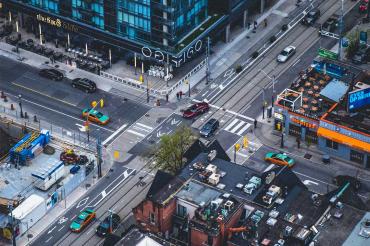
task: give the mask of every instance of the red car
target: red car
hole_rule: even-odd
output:
[[[369,0],[362,0],[361,4],[359,6],[359,12],[361,13],[365,13],[367,10]]]
[[[200,102],[202,103],[198,103],[194,104],[183,112],[183,117],[186,118],[193,118],[208,111],[209,110],[209,106],[208,103],[204,102]]]

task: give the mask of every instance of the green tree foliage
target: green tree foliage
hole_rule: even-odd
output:
[[[181,126],[171,135],[165,135],[161,137],[159,145],[153,149],[153,154],[156,167],[165,171],[172,174],[176,174],[184,165],[184,154],[194,141],[195,141],[196,137],[190,128],[186,126]]]

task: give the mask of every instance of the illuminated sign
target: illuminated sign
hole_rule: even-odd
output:
[[[176,66],[174,67],[179,67],[194,56],[196,54],[200,52],[203,46],[203,44],[202,40],[198,40],[195,44],[191,46],[179,56],[177,57],[172,56],[167,60],[172,64]],[[141,48],[142,55],[145,57],[149,58],[153,58],[158,61],[161,62],[165,62],[168,55],[164,54],[163,52],[158,50],[154,50],[146,46],[145,46]]]
[[[362,90],[351,92],[349,94],[349,106],[348,104],[349,110],[354,110],[370,105],[370,88],[367,88]]]
[[[317,128],[317,125],[309,122],[302,119],[294,118],[296,117],[291,117],[291,121],[302,126],[310,128]]]
[[[329,50],[327,50],[323,48],[319,48],[318,53],[320,57],[326,58],[334,60],[337,60],[338,58],[338,54]]]
[[[50,25],[58,28],[62,28],[73,32],[78,32],[79,30],[78,26],[68,23],[62,21],[61,19],[57,18],[53,18],[48,16],[44,16],[40,14],[37,14],[36,19],[37,17],[37,20]]]

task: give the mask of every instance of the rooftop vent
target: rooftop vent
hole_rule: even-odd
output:
[[[211,150],[208,155],[208,161],[212,161],[216,158],[217,152],[216,150]]]
[[[213,165],[214,164],[209,164],[206,168],[206,170],[212,172],[214,175],[217,171],[217,166]]]
[[[234,202],[233,202],[229,200],[225,202],[227,203],[224,204],[224,208],[228,210],[229,211],[231,211],[232,210],[234,206]]]
[[[210,175],[208,179],[208,182],[213,185],[217,185],[220,181],[220,176],[221,175],[217,174],[214,173]]]

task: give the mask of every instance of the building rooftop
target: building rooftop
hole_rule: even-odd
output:
[[[349,87],[349,85],[348,85],[343,82],[335,78],[332,80],[321,90],[320,95],[326,98],[335,102],[339,102],[346,93]]]
[[[359,246],[364,246],[369,244],[370,236],[370,212],[366,212],[362,218],[356,225],[349,236],[345,241],[342,246],[350,246],[354,245]],[[351,216],[350,218],[352,218],[352,223],[354,223],[358,220]],[[359,218],[360,214],[356,214]]]
[[[176,197],[199,206],[203,206],[208,204],[213,200],[214,200],[219,197],[222,193],[216,190],[199,183],[198,182],[190,181],[176,194]]]
[[[107,245],[111,245],[113,244],[117,246],[121,245],[124,246],[170,246],[171,244],[162,239],[159,238],[152,234],[148,233],[141,232],[139,229],[134,227],[130,230],[127,233],[122,239],[117,242],[115,242],[111,244],[106,240]]]

